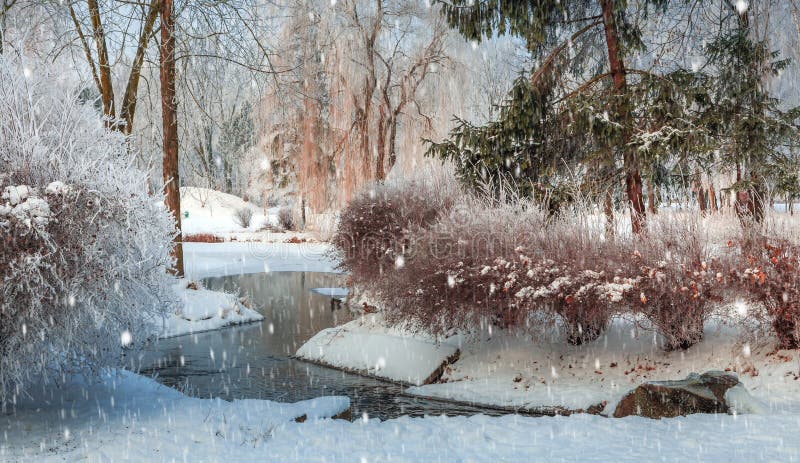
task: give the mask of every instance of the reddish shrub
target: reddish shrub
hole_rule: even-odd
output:
[[[711,313],[714,301],[720,301],[722,297],[725,269],[720,260],[723,256],[712,258],[710,240],[706,230],[699,221],[697,216],[654,217],[649,225],[648,236],[630,243],[634,249],[626,262],[628,274],[634,274],[638,270],[634,291],[628,293],[626,302],[630,310],[645,315],[662,336],[667,350],[687,349],[702,339],[705,321]]]
[[[785,349],[800,349],[800,273],[798,269],[800,253],[800,247],[785,240],[770,240],[762,237],[760,247],[756,245],[744,248],[749,266],[742,271],[735,273],[753,298],[763,304],[779,342],[779,347]]]
[[[661,335],[666,350],[687,349],[702,339],[705,322],[715,307],[733,292],[744,290],[765,305],[782,347],[797,347],[800,339],[798,248],[786,244],[767,246],[743,253],[750,256],[749,267],[740,271],[743,254],[737,246],[719,249],[700,216],[671,214],[650,218],[646,236],[621,236],[606,241],[602,223],[594,223],[585,211],[578,211],[572,216],[550,217],[534,205],[521,201],[499,204],[466,197],[439,209],[432,207],[431,196],[414,185],[376,190],[358,197],[345,209],[334,243],[343,255],[343,268],[351,273],[355,285],[370,290],[380,303],[389,322],[402,322],[437,335],[456,329],[470,330],[489,323],[502,327],[537,330],[560,319],[569,343],[580,344],[598,338],[614,314],[630,313],[644,316]],[[744,240],[743,249],[752,249],[748,242]]]
[[[628,294],[628,305],[633,311],[643,313],[663,337],[665,350],[687,349],[702,339],[705,320],[711,312],[711,301],[719,300],[713,274],[707,268],[705,262],[675,263],[663,263],[657,267],[642,266],[642,276],[636,280],[635,289]]]
[[[200,234],[192,234],[183,236],[183,242],[191,242],[214,243],[219,243],[224,242],[224,239],[215,235],[207,233],[202,233]]]
[[[405,252],[409,248],[411,240],[419,231],[434,223],[438,217],[453,206],[456,191],[453,187],[437,188],[429,183],[417,182],[409,182],[401,184],[388,184],[376,185],[371,189],[354,197],[341,213],[337,228],[332,238],[332,242],[338,251],[342,269],[349,272],[358,283],[368,288],[380,278],[386,269],[392,269],[397,264],[402,265]]]
[[[580,240],[585,247],[594,241],[596,249],[604,249],[602,242],[589,239],[571,240],[566,247],[563,241],[578,234],[564,235],[547,226],[548,215],[530,204],[504,205],[489,207],[476,201],[455,210],[440,220],[436,226],[421,233],[411,245],[403,266],[386,272],[376,285],[390,321],[406,321],[425,330],[440,334],[455,328],[470,329],[487,321],[502,327],[525,327],[534,329],[559,317],[565,322],[569,341],[578,344],[596,338],[608,323],[614,289],[624,285],[620,282],[606,281],[604,269],[590,270],[607,261],[600,259],[588,259],[578,246]],[[549,256],[559,256],[557,261]]]

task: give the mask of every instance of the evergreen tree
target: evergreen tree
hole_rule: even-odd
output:
[[[581,42],[591,43],[602,29],[602,46],[607,59],[606,71],[589,76],[588,61],[576,61],[575,74],[586,79],[570,96],[587,91],[600,82],[610,78],[610,105],[602,112],[610,129],[602,134],[610,137],[605,144],[607,154],[611,159],[622,158],[626,196],[631,209],[633,233],[641,233],[645,215],[639,154],[631,142],[633,135],[633,114],[625,59],[629,52],[642,47],[641,30],[628,20],[629,10],[627,0],[527,0],[523,1],[501,0],[456,0],[442,3],[442,10],[449,24],[469,40],[480,40],[497,35],[511,34],[524,39],[528,49],[540,61],[540,67],[530,75],[530,88],[525,90],[519,82],[510,98],[527,97],[530,108],[521,108],[516,102],[510,103],[498,123],[478,130],[462,122],[452,134],[452,139],[442,144],[433,144],[428,153],[455,160],[465,169],[478,168],[458,161],[479,161],[483,168],[508,165],[508,159],[530,161],[526,167],[514,165],[513,171],[529,174],[530,167],[552,166],[557,160],[547,159],[558,154],[548,150],[554,143],[544,142],[542,125],[551,122],[564,122],[569,116],[551,116],[557,86],[562,85],[558,75],[566,65],[564,54]],[[663,0],[649,0],[638,13],[644,15],[664,9],[667,2]],[[513,156],[508,156],[508,148],[517,145],[533,151],[533,155],[521,149],[512,150]],[[493,144],[499,137],[503,146],[498,150]],[[461,150],[468,151],[467,156],[455,153]],[[537,183],[540,177],[535,175],[530,179]],[[503,133],[502,137],[495,134],[499,130]]]
[[[797,188],[795,171],[792,166],[791,147],[797,140],[797,119],[800,114],[799,109],[781,110],[779,100],[771,96],[767,84],[768,79],[777,75],[788,66],[789,60],[779,58],[778,52],[769,50],[766,42],[754,39],[750,24],[750,12],[729,3],[730,13],[723,21],[721,31],[706,47],[709,62],[715,74],[710,92],[714,102],[707,114],[707,126],[717,136],[722,163],[736,171],[736,182],[731,188],[736,192],[736,210],[745,226],[751,221],[758,223],[763,220],[766,196],[766,180],[775,179],[775,186],[787,192],[793,192]]]

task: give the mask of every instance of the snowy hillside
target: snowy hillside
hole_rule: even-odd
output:
[[[257,231],[267,224],[276,225],[278,208],[267,209],[265,216],[263,209],[236,196],[205,188],[195,187],[181,187],[182,230],[184,234],[250,232]],[[243,209],[249,209],[253,211],[252,224],[244,229],[236,220],[235,215],[237,211]]]

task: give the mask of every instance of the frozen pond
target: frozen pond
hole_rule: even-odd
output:
[[[418,416],[439,414],[468,415],[479,413],[499,414],[495,411],[418,398],[404,394],[401,386],[314,365],[290,358],[298,348],[320,330],[350,321],[349,313],[332,297],[341,297],[345,276],[335,274],[304,272],[273,272],[251,275],[210,278],[204,281],[207,288],[245,294],[265,317],[264,322],[158,341],[145,348],[140,364],[142,374],[156,375],[159,382],[198,397],[219,397],[225,399],[251,398],[290,402],[326,395],[345,395],[351,398],[354,417],[366,413],[371,417],[386,419],[404,415]]]

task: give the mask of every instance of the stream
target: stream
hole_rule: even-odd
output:
[[[207,278],[203,283],[209,289],[236,292],[247,297],[265,318],[262,322],[156,341],[144,348],[139,363],[140,373],[154,376],[157,381],[192,396],[204,398],[218,397],[226,400],[241,399],[265,399],[282,402],[293,402],[328,395],[344,395],[350,397],[353,417],[369,416],[384,420],[401,416],[499,414],[507,412],[416,397],[403,393],[403,386],[312,364],[291,358],[300,346],[322,329],[343,324],[351,319],[347,310],[328,294],[340,292],[329,288],[343,288],[345,276],[335,274],[306,272],[274,272],[248,275]]]

